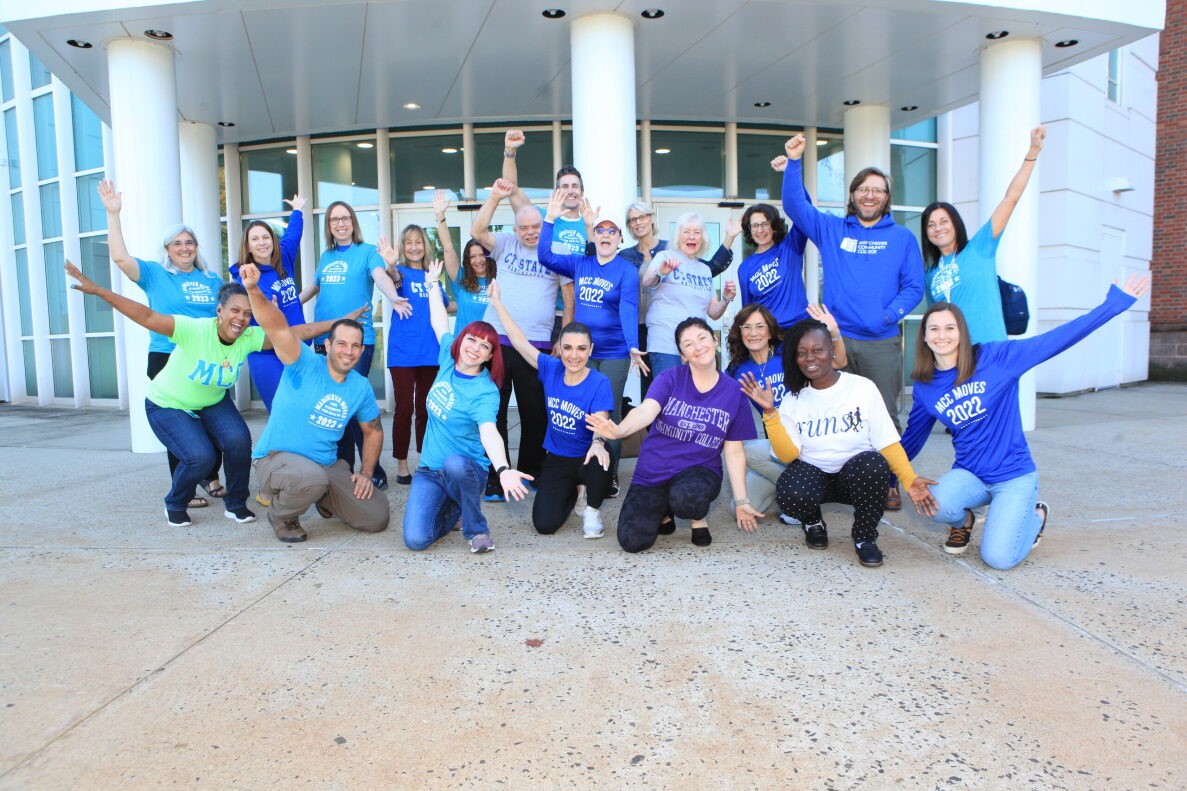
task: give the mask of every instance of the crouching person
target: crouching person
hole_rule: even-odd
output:
[[[364,349],[362,325],[348,318],[334,322],[328,335],[326,357],[319,356],[297,339],[279,309],[259,290],[259,270],[251,264],[240,267],[240,276],[246,288],[256,320],[268,336],[284,367],[267,426],[257,442],[253,457],[261,498],[269,500],[268,518],[278,539],[289,544],[307,540],[299,518],[313,503],[323,518],[337,517],[351,527],[364,532],[378,532],[387,528],[391,514],[385,493],[373,487],[372,476],[381,452],[383,433],[378,408],[369,382],[354,370]],[[351,419],[356,417],[363,431],[364,443],[360,471],[352,474],[348,463],[337,458],[337,445]]]

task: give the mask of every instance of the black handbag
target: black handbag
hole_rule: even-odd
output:
[[[998,283],[1002,306],[1003,316],[1007,335],[1022,335],[1026,332],[1030,316],[1027,298],[1023,289],[1019,286],[1004,280],[999,276]]]

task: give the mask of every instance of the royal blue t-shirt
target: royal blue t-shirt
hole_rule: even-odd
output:
[[[460,454],[485,467],[488,463],[479,435],[479,424],[496,422],[499,403],[499,393],[487,370],[483,370],[476,376],[465,375],[457,371],[449,350],[454,338],[454,333],[447,333],[440,338],[439,371],[426,399],[428,423],[420,459],[421,466],[436,470],[441,469],[447,456]]]
[[[147,294],[149,308],[160,314],[188,316],[194,318],[210,318],[215,316],[217,304],[217,292],[223,281],[217,277],[195,268],[189,272],[170,273],[159,263],[137,259],[140,278],[135,283]],[[175,346],[166,336],[150,332],[149,352],[171,353]]]
[[[598,371],[590,369],[583,381],[575,385],[567,385],[564,381],[566,368],[561,360],[541,353],[537,358],[538,375],[544,390],[548,422],[544,446],[549,452],[562,457],[584,457],[593,441],[593,433],[586,427],[585,414],[602,411],[612,412],[615,406],[609,379]]]
[[[806,310],[807,300],[803,279],[803,255],[807,239],[794,225],[780,243],[761,253],[757,252],[747,257],[740,265],[738,271],[739,292],[743,306],[755,303],[765,306],[775,317],[780,328],[786,328],[796,322],[808,317]]]
[[[406,318],[393,311],[391,315],[391,324],[387,340],[387,367],[437,366],[440,348],[431,321],[430,304],[425,279],[426,271],[401,265],[396,268],[402,277],[398,293],[412,304],[412,315]],[[442,291],[442,298],[448,305],[448,299]]]
[[[355,416],[362,424],[372,420],[380,413],[369,380],[353,370],[348,373],[344,382],[339,383],[330,375],[325,357],[315,354],[310,347],[302,345],[298,359],[285,366],[273,402],[269,420],[255,447],[252,458],[262,458],[272,452],[292,452],[324,466],[332,465],[337,458],[337,445],[349,420]]]
[[[371,302],[373,287],[373,269],[384,269],[385,265],[374,245],[362,244],[340,247],[322,252],[314,280],[320,288],[316,301],[314,315],[315,321],[335,320]],[[376,342],[371,313],[367,311],[358,320],[364,331],[363,344],[372,345]],[[317,343],[324,343],[328,336],[324,335],[317,337]]]

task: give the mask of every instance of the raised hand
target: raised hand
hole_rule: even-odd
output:
[[[97,186],[98,195],[107,212],[117,214],[122,210],[122,193],[116,191],[112,182],[108,180],[101,180]]]
[[[1151,282],[1151,276],[1148,274],[1134,274],[1130,275],[1122,289],[1126,293],[1136,298],[1141,298],[1149,289]]]
[[[1030,147],[1028,155],[1029,158],[1034,158],[1041,152],[1044,142],[1046,134],[1046,129],[1044,125],[1040,125],[1031,130],[1030,135]]]
[[[499,178],[493,184],[491,190],[491,195],[499,200],[507,198],[515,192],[516,186],[507,179]]]
[[[84,275],[68,258],[65,262],[65,270],[68,275],[78,282],[71,285],[72,289],[79,291],[85,294],[96,294],[100,289],[100,287]]]
[[[306,199],[299,194],[295,194],[292,199],[284,199],[283,203],[287,203],[294,211],[302,211],[306,203]]]
[[[810,317],[825,324],[828,328],[831,338],[837,338],[840,333],[838,325],[835,318],[828,310],[824,304],[817,305],[810,303],[806,306],[806,310]]]
[[[501,293],[497,282],[492,280],[488,282],[487,289],[487,293],[488,303],[494,306],[501,305]]]
[[[741,387],[746,396],[762,408],[764,412],[774,409],[774,392],[766,386],[765,380],[760,383],[752,373],[747,372],[741,376]]]
[[[449,207],[450,203],[447,193],[443,188],[436,191],[433,202],[433,209],[436,217],[440,219],[444,217]]]
[[[771,160],[770,165],[775,172],[782,172],[787,168],[788,158],[784,155],[780,155]]]
[[[725,227],[727,237],[733,238],[736,237],[742,233],[742,220],[740,215],[738,216],[731,216]]]
[[[438,259],[433,259],[426,263],[425,272],[425,283],[431,283],[439,281],[443,268],[443,262]]]
[[[802,157],[806,144],[806,140],[803,134],[797,134],[785,142],[785,151],[789,160],[798,160]]]
[[[587,198],[583,197],[581,201],[581,206],[580,208],[583,220],[588,228],[592,228],[593,224],[596,223],[601,211],[600,206],[595,209]]]
[[[387,238],[381,236],[377,241],[376,247],[379,254],[384,261],[388,266],[395,266],[398,262],[399,255],[395,247],[392,246]]]
[[[510,129],[505,133],[504,144],[505,149],[510,150],[515,150],[522,146],[526,141],[525,135],[521,130],[515,129]]]
[[[357,321],[372,310],[372,305],[368,302],[356,310],[346,314],[345,318]]]
[[[550,196],[545,219],[550,222],[559,217],[565,211],[563,206],[565,191],[561,188],[556,188]]]
[[[242,284],[247,290],[258,286],[260,276],[260,272],[257,266],[253,263],[242,263],[239,269],[239,273]]]
[[[722,292],[722,299],[726,302],[732,301],[737,294],[737,288],[735,282],[732,280],[726,280]]]

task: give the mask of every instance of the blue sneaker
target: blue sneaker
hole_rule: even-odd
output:
[[[483,498],[484,502],[505,502],[506,498],[503,493],[501,485],[496,481],[487,484]]]

